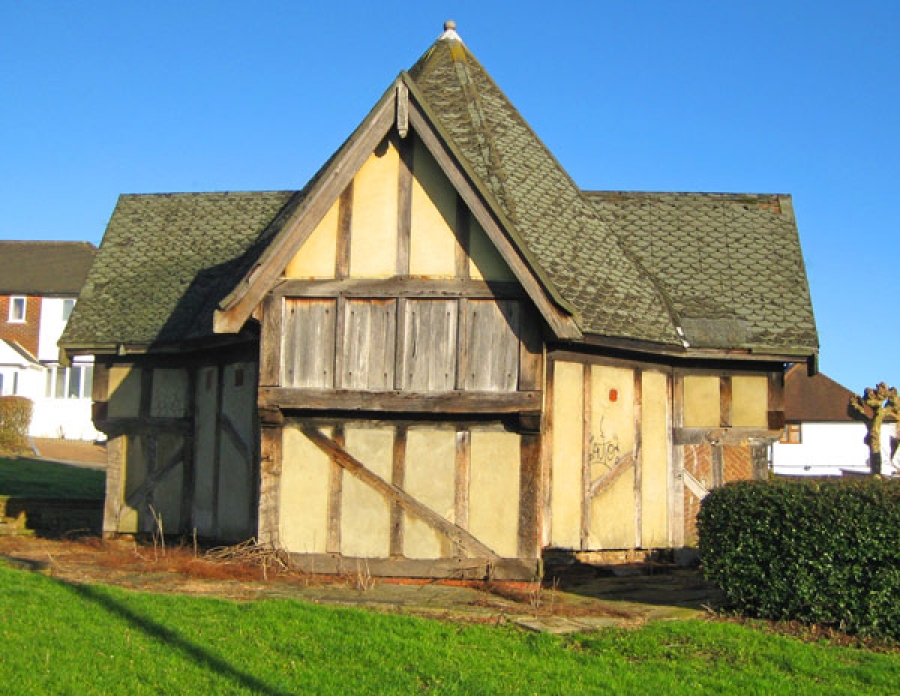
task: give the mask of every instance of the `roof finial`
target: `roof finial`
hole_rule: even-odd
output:
[[[439,40],[453,40],[461,42],[461,38],[456,31],[456,22],[452,20],[448,20],[443,23],[444,31],[439,38]]]

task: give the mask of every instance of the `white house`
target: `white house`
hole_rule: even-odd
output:
[[[866,442],[866,425],[850,416],[849,403],[853,392],[821,373],[810,377],[803,365],[795,365],[785,375],[784,397],[786,426],[781,441],[772,445],[770,455],[770,464],[776,474],[802,476],[841,476],[846,472],[869,473],[869,451]],[[896,423],[890,422],[881,427],[883,474],[897,474],[900,457],[891,457],[896,431]]]
[[[71,313],[96,251],[92,244],[84,242],[0,241],[0,395],[18,395],[30,399],[34,405],[30,436],[35,437],[93,440],[103,436],[94,428],[91,417],[91,394],[93,375],[93,359],[79,357],[68,366],[61,365],[57,343]]]

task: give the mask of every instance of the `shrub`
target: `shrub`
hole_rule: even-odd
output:
[[[721,589],[733,607],[748,615],[777,620],[794,620],[836,627],[851,633],[900,639],[900,481],[867,478],[851,480],[810,481],[734,482],[713,491],[704,499],[698,518],[701,558],[705,575]]]
[[[24,397],[12,396],[2,396],[0,400],[0,452],[9,453],[16,453],[28,449],[28,434],[32,413],[32,402]]]

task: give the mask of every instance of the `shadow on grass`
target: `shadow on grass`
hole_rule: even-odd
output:
[[[192,642],[176,631],[137,613],[125,605],[98,591],[93,586],[65,583],[59,584],[85,599],[98,605],[111,614],[121,617],[146,635],[161,642],[177,651],[200,667],[212,671],[253,692],[270,696],[290,696],[290,692],[282,691],[267,684],[254,676],[241,671],[225,660],[206,649]]]

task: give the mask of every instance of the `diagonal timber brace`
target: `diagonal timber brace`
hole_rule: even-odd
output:
[[[495,561],[500,559],[499,555],[481,542],[466,530],[448,520],[421,503],[403,490],[381,478],[317,428],[311,425],[304,425],[301,430],[307,438],[336,463],[351,474],[383,495],[391,502],[395,502],[403,511],[420,519],[453,542],[475,557],[484,558]]]

